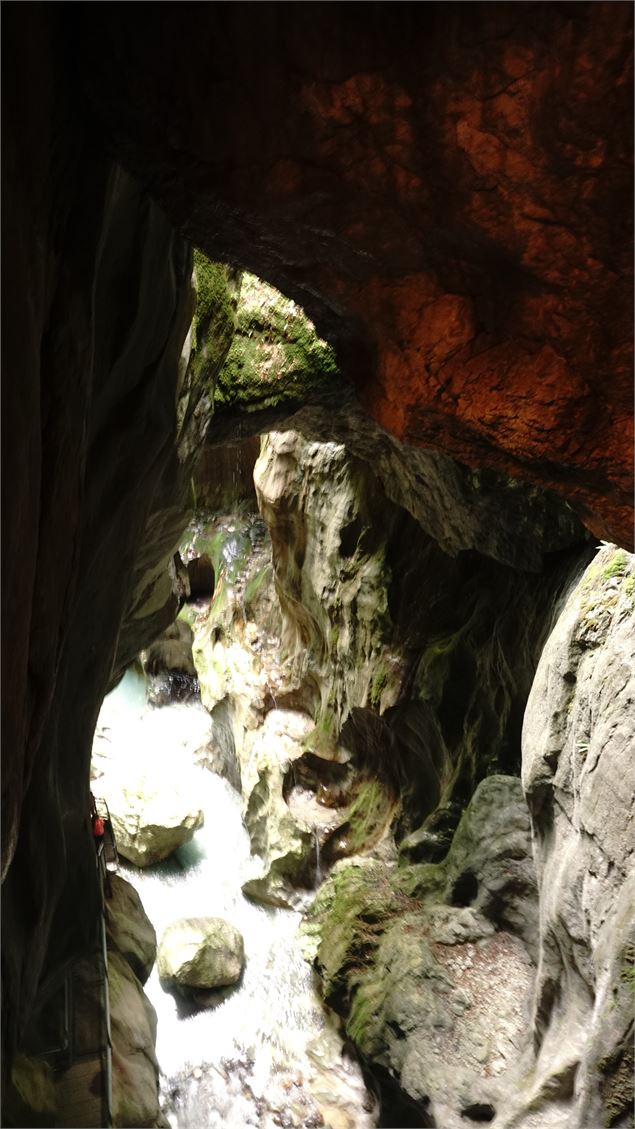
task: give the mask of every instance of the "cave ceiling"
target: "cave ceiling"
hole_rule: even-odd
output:
[[[146,4],[70,6],[81,80],[116,152],[162,204],[175,224],[210,256],[248,268],[299,301],[333,344],[366,409],[382,426],[406,442],[443,450],[470,466],[488,466],[560,492],[597,536],[632,543],[632,256],[630,231],[632,188],[632,5],[611,3],[418,4],[173,4]]]

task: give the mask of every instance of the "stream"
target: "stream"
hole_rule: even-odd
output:
[[[206,818],[204,824],[191,841],[163,863],[142,870],[120,860],[120,873],[136,888],[159,939],[172,920],[185,916],[216,916],[226,918],[243,933],[247,965],[238,986],[205,994],[202,1007],[177,999],[162,988],[155,967],[144,989],[158,1016],[157,1055],[161,1070],[162,1109],[173,1129],[268,1129],[272,1126],[341,1129],[370,1129],[378,1123],[374,1101],[364,1086],[359,1065],[344,1053],[342,1040],[322,1006],[314,986],[314,973],[302,954],[299,912],[256,904],[243,896],[240,884],[257,873],[259,860],[251,855],[249,837],[241,819],[241,797],[227,781],[203,766],[205,748],[211,737],[212,719],[198,700],[155,708],[146,705],[144,677],[130,669],[118,687],[104,701],[93,755],[96,777],[107,760],[113,763],[130,756],[147,755],[156,766],[181,764]]]

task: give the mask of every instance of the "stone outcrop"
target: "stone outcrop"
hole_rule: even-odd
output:
[[[114,951],[109,957],[109,980],[113,1042],[113,1080],[112,1085],[113,1107],[113,1122],[115,1126],[139,1127],[162,1124],[159,1106],[158,1064],[155,1053],[156,1027],[156,1015],[139,982],[126,960]]]
[[[379,481],[388,499],[409,513],[449,556],[454,556],[472,548],[502,563],[525,570],[540,570],[546,554],[565,549],[581,539],[582,531],[574,512],[551,494],[529,487],[521,481],[491,471],[471,470],[441,453],[409,447],[374,423],[350,394],[342,393],[337,404],[315,405],[302,408],[263,425],[264,431],[295,432],[298,452],[302,442],[338,443],[368,468]],[[221,416],[210,427],[209,442],[213,444],[224,428]]]
[[[198,917],[180,919],[170,924],[161,937],[158,953],[158,967],[160,978],[169,986],[199,989],[213,989],[235,984],[240,978],[244,964],[244,945],[242,936],[238,930],[228,922],[220,918]]]
[[[298,459],[301,455],[302,441],[340,444],[378,478],[388,499],[408,512],[451,557],[471,548],[512,567],[540,570],[545,554],[566,548],[580,539],[582,529],[572,510],[550,494],[493,471],[471,470],[440,453],[408,446],[376,424],[360,406],[350,388],[343,387],[332,353],[297,306],[260,281],[245,275],[239,296],[236,335],[217,382],[214,417],[207,432],[205,459],[197,467],[196,495],[202,500],[222,497],[222,485],[218,482],[215,493],[202,476],[204,466],[222,478],[227,459],[231,466],[234,505],[242,490],[243,467],[254,465],[244,435],[294,431]]]
[[[168,628],[142,653],[141,658],[145,672],[149,675],[155,675],[167,672],[179,671],[194,677],[196,673],[192,656],[193,633],[191,627],[182,620],[177,620]]]
[[[337,345],[342,368],[352,376],[369,411],[388,430],[411,443],[441,448],[469,466],[495,468],[557,492],[577,508],[596,534],[630,544],[632,537],[632,361],[631,277],[632,11],[622,3],[563,5],[523,3],[401,7],[397,19],[392,5],[301,9],[271,4],[239,8],[193,5],[185,28],[177,6],[163,4],[150,30],[141,9],[100,7],[81,21],[79,56],[87,89],[122,157],[162,203],[175,223],[212,257],[239,264],[267,279],[306,309],[322,335]],[[224,49],[210,67],[210,45],[221,42]]]
[[[387,4],[360,6],[252,5],[189,5],[162,4],[150,23],[142,6],[7,5],[4,24],[3,97],[4,318],[3,335],[3,749],[3,1064],[7,1074],[43,985],[92,949],[99,896],[89,822],[89,749],[101,699],[114,674],[167,623],[177,604],[167,571],[190,498],[190,480],[235,308],[235,268],[198,272],[203,318],[189,334],[194,303],[188,235],[209,255],[257,271],[306,308],[373,417],[401,441],[442,450],[466,467],[497,472],[495,490],[512,499],[514,478],[556,490],[594,532],[630,545],[632,533],[630,218],[630,7],[608,4],[402,5],[399,21]],[[350,602],[340,615],[327,585],[311,586],[301,505],[269,507],[288,543],[275,562],[293,657],[313,651],[286,691],[319,722],[351,718],[353,750],[383,751],[410,785],[401,832],[417,832],[417,845],[445,842],[483,774],[517,769],[520,723],[547,618],[569,562],[529,549],[531,519],[522,519],[533,581],[482,560],[480,550],[510,562],[512,526],[482,542],[487,504],[471,525],[467,497],[442,554],[422,535],[414,512],[387,515],[381,481],[337,533]],[[586,890],[572,901],[590,914],[576,922],[567,903],[562,922],[546,903],[534,1023],[539,1053],[527,1076],[537,1114],[520,1107],[519,1118],[560,1117],[557,1101],[575,1117],[622,1117],[627,1061],[620,1018],[630,969],[621,965],[626,922],[614,884],[622,862],[600,817],[619,772],[572,755],[578,739],[559,718],[565,758],[528,751],[528,795],[535,824],[541,891],[551,887],[553,859],[569,861],[574,883],[577,863],[560,815],[566,810],[592,867],[606,868],[606,908]],[[619,600],[579,630],[601,671],[626,605]],[[592,1034],[553,1078],[544,1063],[553,1039],[566,1034],[576,1008]],[[590,716],[603,748],[617,749],[619,728],[602,735],[597,719],[604,692],[598,673]],[[435,459],[430,462],[460,496],[471,472]],[[551,983],[571,970],[570,996],[561,998]],[[603,782],[595,814],[586,772]],[[448,805],[446,825],[432,824],[438,800]],[[270,708],[264,677],[256,711]],[[554,550],[568,544],[556,517]],[[335,671],[333,701],[326,688],[329,662]],[[343,640],[361,663],[359,681]]]
[[[29,1034],[31,1057],[19,1054],[13,1067],[7,1099],[3,1104],[3,1120],[9,1125],[42,1126],[103,1123],[105,1081],[103,1052],[108,1038],[103,1008],[101,950],[101,938],[93,951],[65,969],[66,983],[58,976],[57,991],[50,990]],[[159,1108],[159,1069],[155,1053],[156,1015],[142,988],[156,957],[156,937],[134,889],[118,875],[110,875],[111,895],[106,902],[106,931],[112,1060],[111,1106],[113,1127],[157,1127],[165,1125]],[[71,1008],[68,1026],[65,1007]]]
[[[238,305],[236,331],[228,354],[220,370],[214,396],[215,415],[222,419],[224,415],[260,412],[285,404],[299,404],[313,399],[334,398],[339,376],[333,350],[317,336],[315,329],[300,306],[254,275],[246,274],[242,277]]]
[[[139,656],[147,681],[147,701],[153,705],[159,706],[167,704],[171,701],[183,701],[198,695],[199,691],[198,681],[192,655],[193,632],[189,624],[183,619],[177,619]],[[192,591],[189,577],[187,584],[188,599]]]
[[[89,820],[88,770],[92,735],[101,700],[112,677],[173,618],[177,605],[166,568],[187,520],[191,472],[205,433],[193,407],[201,403],[210,368],[200,363],[194,374],[184,346],[195,305],[191,250],[160,209],[102,147],[73,83],[73,45],[59,41],[55,14],[43,13],[37,29],[17,12],[6,29],[9,57],[3,101],[7,161],[3,181],[4,223],[12,235],[5,246],[5,326],[3,342],[3,496],[3,654],[10,657],[3,682],[3,739],[14,752],[3,765],[3,956],[5,975],[3,1035],[12,1047],[30,1010],[38,982],[90,946],[98,906]],[[228,297],[217,368],[230,343],[234,317]],[[222,284],[229,295],[231,274],[221,267]],[[28,76],[40,74],[36,91]],[[187,386],[188,410],[181,411]]]
[[[129,176],[94,149],[85,121],[68,112],[68,86],[55,70],[46,33],[23,26],[2,104],[7,114],[5,184],[6,263],[11,262],[6,288],[3,381],[4,542],[3,547],[3,654],[11,656],[3,675],[3,747],[14,750],[3,765],[3,1035],[11,1048],[29,1014],[40,979],[90,947],[96,920],[98,893],[89,822],[89,768],[91,740],[100,703],[112,672],[121,623],[147,535],[145,530],[159,478],[172,452],[178,361],[191,313],[190,254],[160,211]],[[40,74],[37,94],[28,76]]]
[[[263,725],[255,733],[244,749],[241,778],[244,801],[244,821],[250,836],[253,851],[263,859],[263,875],[251,878],[243,885],[244,892],[250,897],[279,906],[294,906],[293,887],[312,887],[315,874],[315,845],[311,829],[300,825],[287,805],[284,790],[285,782],[296,760],[300,759],[305,751],[303,742],[314,729],[311,716],[296,711],[272,709],[266,716]]]

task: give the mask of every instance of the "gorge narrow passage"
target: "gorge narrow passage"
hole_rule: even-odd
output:
[[[314,987],[311,966],[304,960],[298,931],[302,915],[297,911],[257,905],[242,895],[241,886],[259,867],[250,853],[249,837],[241,821],[239,793],[225,780],[197,763],[194,751],[209,732],[210,718],[198,700],[156,708],[146,707],[144,677],[131,670],[104,703],[98,728],[101,741],[95,757],[95,772],[104,763],[103,750],[108,745],[110,768],[125,770],[130,757],[149,757],[158,772],[167,765],[190,787],[205,816],[204,826],[168,860],[143,870],[121,861],[120,872],[137,890],[158,937],[175,918],[209,915],[228,919],[244,936],[246,960],[243,976],[237,987],[206,992],[191,1001],[179,1000],[162,988],[156,964],[145,989],[158,1016],[157,1055],[162,1072],[161,1085],[164,1112],[175,1129],[242,1129],[246,1126],[293,1126],[367,1129],[376,1124],[372,1101],[363,1084],[358,1065],[342,1055],[342,1040],[326,1018]]]

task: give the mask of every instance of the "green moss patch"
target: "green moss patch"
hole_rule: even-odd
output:
[[[215,407],[234,407],[244,411],[254,411],[305,398],[308,392],[325,389],[338,372],[334,354],[330,346],[318,337],[314,327],[300,307],[255,276],[246,274],[242,280],[236,335],[219,375],[215,395]]]
[[[387,824],[394,808],[394,803],[379,779],[369,778],[361,782],[357,787],[355,797],[346,811],[345,816],[348,826],[347,838],[348,842],[348,853],[354,854],[370,847],[379,839]]]
[[[624,550],[618,549],[604,567],[602,571],[602,579],[610,579],[623,576],[628,566],[628,560],[627,555]]]

